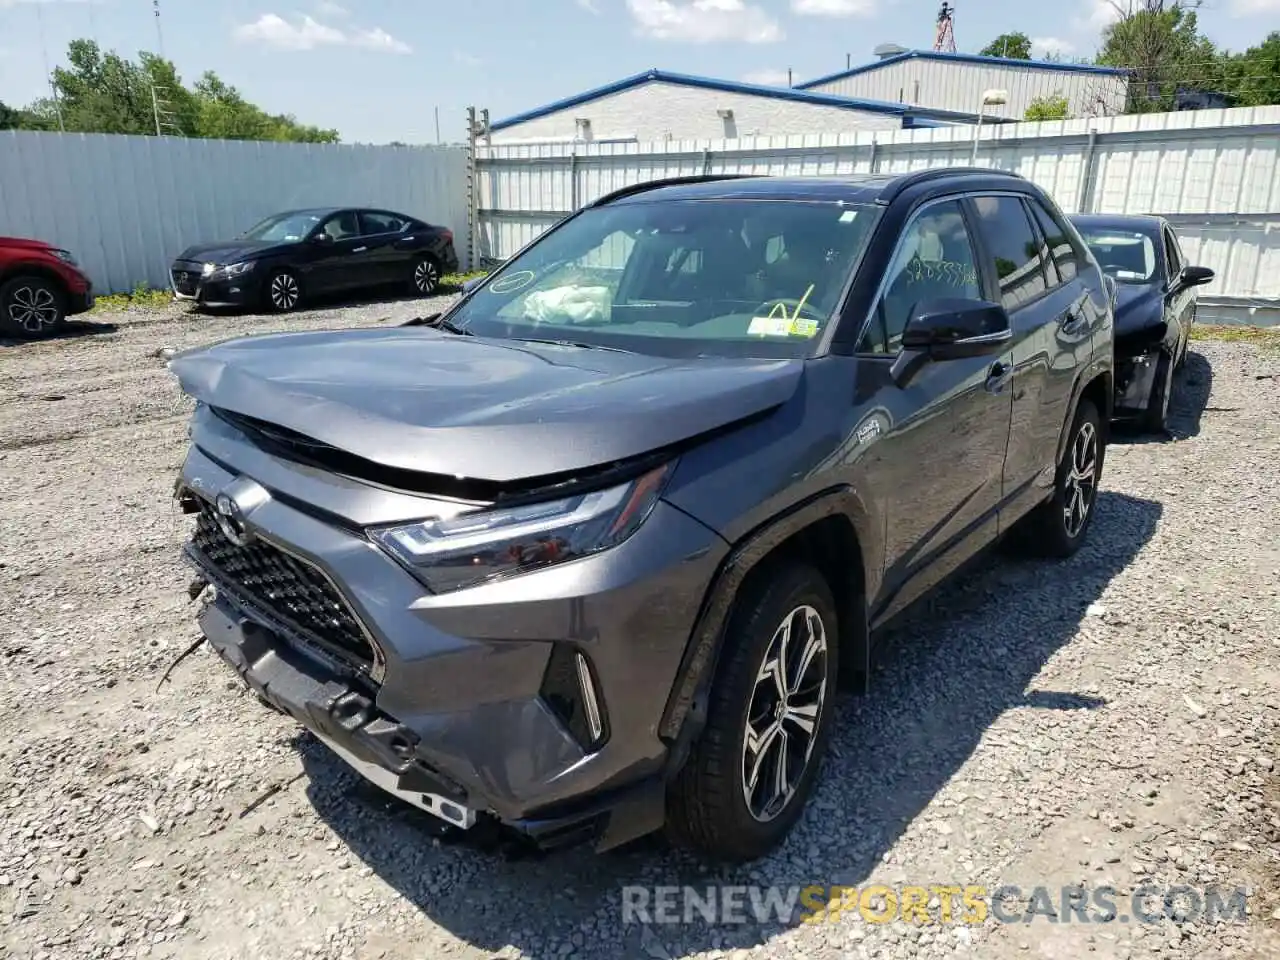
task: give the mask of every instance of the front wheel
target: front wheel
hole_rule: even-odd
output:
[[[47,337],[57,332],[65,321],[65,299],[61,290],[50,281],[38,276],[19,276],[0,286],[0,333],[15,337],[34,339]]]
[[[441,279],[440,267],[432,257],[422,257],[415,262],[412,274],[412,284],[416,293],[421,296],[429,296],[435,293],[439,286]]]
[[[1053,496],[1029,515],[1020,539],[1022,545],[1031,552],[1042,556],[1064,559],[1074,554],[1083,543],[1092,521],[1105,455],[1105,438],[1100,415],[1095,405],[1088,399],[1081,399],[1069,435],[1064,455],[1057,468]]]
[[[297,308],[301,300],[301,287],[297,278],[290,270],[275,270],[268,278],[265,289],[267,306],[274,312],[288,312]]]
[[[744,596],[726,631],[724,652],[711,693],[706,727],[667,795],[667,831],[675,844],[717,861],[744,862],[763,856],[781,844],[798,820],[812,792],[833,724],[838,652],[836,607],[826,580],[811,566],[790,563],[771,568],[753,583],[758,592]]]

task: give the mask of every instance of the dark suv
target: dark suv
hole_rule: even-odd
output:
[[[1040,552],[1064,558],[1080,547],[1091,522],[1112,404],[1113,318],[1103,275],[1076,232],[1041,189],[1018,176],[989,170],[938,169],[895,176],[682,179],[632,186],[591,204],[540,237],[444,313],[401,328],[263,335],[185,353],[170,362],[185,391],[199,400],[176,496],[196,523],[187,554],[208,597],[199,619],[210,644],[264,700],[294,717],[374,782],[459,827],[513,828],[546,847],[588,838],[602,850],[659,828],[706,856],[739,861],[767,853],[787,835],[809,797],[833,723],[837,681],[865,691],[873,631],[970,557],[1009,531]]]

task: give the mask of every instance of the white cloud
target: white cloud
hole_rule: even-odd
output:
[[[771,69],[767,68],[749,72],[741,77],[744,82],[770,86],[787,86],[789,77],[786,69]]]
[[[792,11],[799,15],[838,17],[865,16],[874,12],[874,0],[791,0],[790,6]]]
[[[257,43],[283,50],[303,51],[325,46],[347,46],[400,53],[410,53],[411,47],[379,28],[347,31],[320,22],[307,14],[292,22],[274,13],[268,13],[251,23],[238,26],[233,33],[236,40],[248,43]]]
[[[1130,7],[1128,0],[1089,0],[1087,14],[1082,18],[1076,17],[1076,23],[1086,29],[1099,32],[1118,20],[1129,11]]]
[[[1074,52],[1075,46],[1068,41],[1055,37],[1040,37],[1031,39],[1032,54],[1039,57],[1050,56],[1065,56]]]
[[[412,48],[407,44],[401,41],[379,28],[354,31],[348,35],[348,43],[353,46],[367,49],[387,51],[400,54],[407,54],[412,52]]]
[[[780,24],[761,7],[747,4],[740,0],[627,0],[627,6],[639,34],[653,39],[695,43],[727,42],[768,43],[780,41],[785,37]]]

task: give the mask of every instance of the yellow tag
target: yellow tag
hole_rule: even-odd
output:
[[[818,321],[808,318],[801,319],[793,319],[790,324],[789,334],[796,336],[811,337],[817,333],[818,327]]]

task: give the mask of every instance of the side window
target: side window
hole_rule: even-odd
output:
[[[336,241],[356,236],[360,233],[357,218],[357,214],[353,211],[345,211],[330,217],[326,220],[322,230],[329,235]]]
[[[390,214],[372,211],[365,211],[360,214],[362,235],[374,235],[399,232],[404,228],[405,221]]]
[[[1064,283],[1074,279],[1078,271],[1078,265],[1075,250],[1063,227],[1037,200],[1028,198],[1027,202],[1046,240],[1052,262]]]
[[[900,244],[887,272],[884,291],[875,307],[871,322],[859,347],[859,352],[894,354],[900,349],[901,337],[912,310],[917,303],[939,298],[982,298],[973,247],[959,203],[955,200],[929,205],[911,220],[901,236]]]
[[[1011,312],[1047,290],[1040,242],[1033,232],[1021,199],[1014,196],[986,196],[974,198],[973,203],[977,213],[977,227],[994,262],[1002,304]]]

